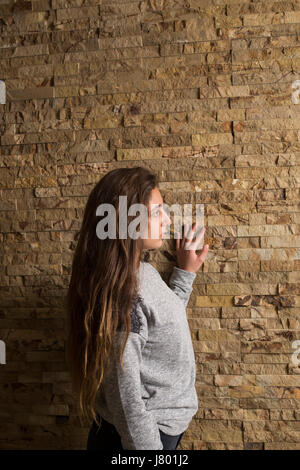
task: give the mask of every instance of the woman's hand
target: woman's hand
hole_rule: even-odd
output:
[[[191,230],[188,230],[189,225],[187,223],[185,226],[183,237],[182,239],[176,238],[176,251],[178,267],[184,270],[191,272],[197,272],[203,263],[207,255],[209,249],[209,245],[205,244],[199,256],[195,252],[200,242],[204,236],[206,229],[204,226],[203,228],[193,241],[192,240],[196,230],[196,223],[193,223]],[[176,232],[178,237],[179,237],[180,233]]]

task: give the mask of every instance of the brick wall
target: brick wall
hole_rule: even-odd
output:
[[[196,356],[199,409],[181,443],[179,449],[300,449],[300,366],[292,359],[296,340],[300,340],[300,141],[300,105],[292,85],[300,76],[300,1],[200,0],[97,1],[69,0],[3,1],[0,5],[0,79],[6,86],[6,103],[0,105],[1,157],[0,162],[1,272],[0,339],[6,344],[6,363],[0,365],[0,447],[4,449],[85,449],[88,429],[80,426],[76,413],[65,358],[66,315],[64,307],[76,234],[79,229],[87,197],[98,180],[110,169],[141,164],[157,172],[160,180],[159,188],[166,203],[203,203],[210,250],[202,270],[198,273],[187,311]],[[170,267],[168,258],[173,248],[167,240],[165,248],[151,257],[165,277]]]

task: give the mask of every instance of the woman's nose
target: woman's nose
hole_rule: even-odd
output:
[[[167,211],[163,211],[164,220],[164,224],[166,225],[170,225],[171,224],[171,220],[166,212]]]

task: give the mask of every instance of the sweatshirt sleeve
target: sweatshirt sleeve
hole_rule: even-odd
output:
[[[121,345],[121,332],[117,331],[114,351],[110,365],[104,381],[106,406],[108,407],[115,427],[120,436],[123,449],[128,450],[163,450],[163,445],[161,441],[159,429],[156,420],[150,410],[146,409],[145,404],[142,398],[141,377],[140,369],[142,358],[142,351],[146,343],[148,335],[147,330],[147,319],[143,310],[142,305],[139,300],[137,304],[131,311],[131,330],[124,351],[124,370],[122,370],[119,357],[119,353]]]
[[[186,308],[193,288],[192,287],[194,280],[196,276],[196,273],[190,272],[182,269],[174,265],[173,271],[170,277],[169,282],[169,286],[172,291],[181,299]]]

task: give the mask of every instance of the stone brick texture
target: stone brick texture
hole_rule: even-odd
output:
[[[6,103],[0,105],[1,154],[0,171],[1,262],[0,267],[0,339],[6,343],[6,364],[0,364],[0,449],[85,449],[89,427],[80,426],[65,358],[66,324],[65,301],[74,249],[88,195],[99,179],[113,168],[144,165],[159,175],[159,188],[166,203],[204,204],[206,239],[210,246],[208,256],[197,274],[187,311],[196,359],[199,408],[177,449],[186,450],[294,450],[300,448],[300,367],[293,359],[293,342],[300,339],[300,105],[293,101],[293,82],[300,79],[300,1],[240,0],[43,0],[19,1],[3,0],[0,6],[0,78],[6,84]],[[162,249],[151,254],[151,260],[166,280],[170,273],[175,253],[174,240],[165,240]]]

